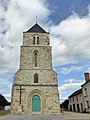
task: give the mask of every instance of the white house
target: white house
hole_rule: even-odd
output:
[[[85,83],[80,87],[82,88],[78,90],[73,93],[68,97],[69,101],[69,103],[68,107],[70,111],[82,112],[85,111],[90,112],[90,80],[89,73],[84,73],[85,77]]]

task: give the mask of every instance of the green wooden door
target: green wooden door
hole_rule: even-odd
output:
[[[40,112],[40,97],[36,95],[32,97],[32,112]]]

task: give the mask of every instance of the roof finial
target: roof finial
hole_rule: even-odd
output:
[[[36,25],[37,23],[37,15],[36,17]]]

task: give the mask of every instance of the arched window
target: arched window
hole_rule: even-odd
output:
[[[36,49],[34,52],[34,66],[37,67],[37,59],[38,51]]]
[[[37,37],[37,44],[39,44],[39,37]]]
[[[35,44],[35,35],[33,38],[33,44]]]
[[[36,72],[34,75],[34,83],[38,83],[38,74]]]

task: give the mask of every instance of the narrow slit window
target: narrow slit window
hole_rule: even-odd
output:
[[[36,72],[34,75],[34,83],[38,83],[38,74]]]
[[[35,67],[37,67],[37,53],[35,53]]]
[[[37,66],[38,61],[37,63],[38,59],[38,51],[36,49],[33,53],[34,60],[33,58],[34,62],[33,60],[34,64],[34,67],[38,67]]]
[[[39,37],[37,37],[37,44],[39,44]]]
[[[35,35],[33,38],[33,44],[35,44]]]

